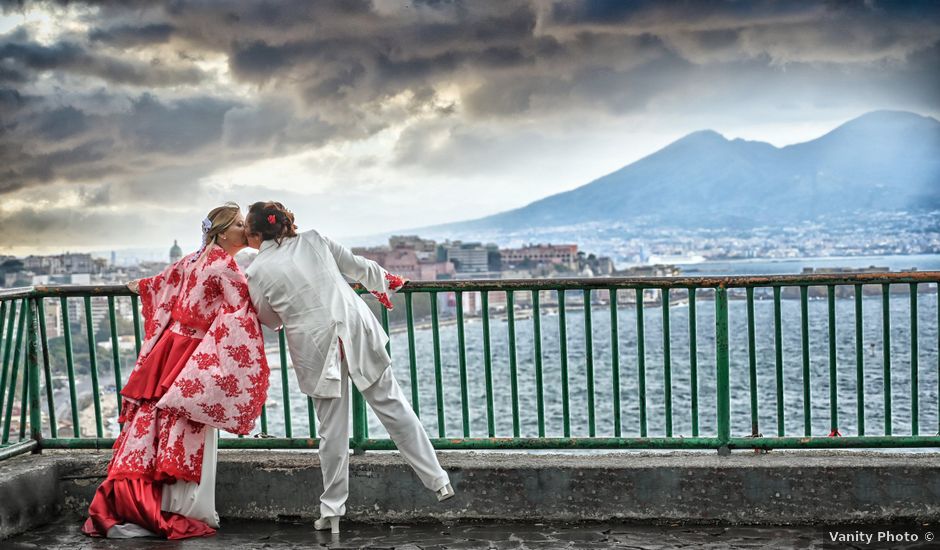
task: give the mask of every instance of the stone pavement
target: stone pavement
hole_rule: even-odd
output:
[[[344,532],[335,538],[327,532],[316,532],[308,522],[287,523],[236,520],[224,521],[222,528],[215,537],[178,541],[166,541],[154,539],[108,540],[85,537],[79,530],[81,517],[69,516],[53,523],[0,542],[0,549],[20,550],[53,549],[86,550],[242,549],[349,548],[412,550],[477,549],[596,549],[619,548],[643,549],[694,548],[714,549],[723,548],[783,549],[816,548],[937,548],[924,541],[923,535],[929,527],[910,524],[907,529],[921,532],[920,542],[911,544],[867,545],[826,545],[826,531],[817,527],[749,527],[632,525],[620,522],[572,523],[548,522],[544,523],[480,522],[468,521],[416,524],[343,524]],[[847,526],[845,532],[876,531],[876,527]],[[904,527],[892,526],[891,530],[898,531]]]

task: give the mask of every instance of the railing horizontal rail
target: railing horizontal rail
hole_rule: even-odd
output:
[[[803,274],[731,276],[619,277],[584,277],[537,279],[463,279],[428,281],[411,280],[398,292],[464,291],[550,290],[572,290],[620,288],[670,289],[675,288],[734,288],[788,286],[823,286],[827,285],[928,283],[940,280],[940,271],[906,272],[823,273]],[[0,299],[32,297],[85,296],[128,296],[132,294],[125,285],[41,285],[0,290]],[[361,285],[353,284],[354,289],[364,291]]]
[[[0,448],[0,460],[14,457],[23,454],[33,452],[39,448],[39,441],[30,439],[18,442],[5,447]]]
[[[544,438],[538,439],[505,437],[507,438],[431,438],[432,445],[437,449],[446,450],[471,449],[674,449],[688,448],[703,449],[714,449],[719,442],[717,438],[607,438]],[[219,449],[299,449],[318,448],[320,440],[313,438],[224,438],[219,440]],[[43,440],[43,447],[59,449],[92,449],[101,450],[111,448],[116,438],[60,438],[53,440]],[[394,443],[388,439],[366,439],[358,443],[366,450],[396,450]]]
[[[436,449],[628,449],[715,449],[720,442],[718,438],[699,437],[693,438],[606,438],[538,438],[500,438],[430,438]],[[940,447],[940,436],[915,437],[867,436],[838,438],[818,437],[809,438],[791,437],[775,437],[761,438],[739,437],[730,439],[730,448],[736,449],[863,448],[893,448]],[[219,449],[302,449],[319,448],[319,438],[291,438],[271,437],[267,438],[227,438],[219,440]],[[58,438],[43,440],[43,449],[110,449],[116,438]],[[387,439],[366,439],[360,443],[367,450],[395,450],[394,442]],[[20,448],[19,453],[30,452],[36,445],[35,441],[25,441],[17,444]]]

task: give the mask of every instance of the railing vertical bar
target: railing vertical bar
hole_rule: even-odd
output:
[[[365,441],[369,436],[369,429],[367,405],[364,397],[357,387],[350,381],[352,394],[353,420],[353,441],[352,445],[354,454],[365,454]],[[388,310],[384,307],[380,307],[383,330],[388,336],[389,328]],[[391,356],[390,337],[385,347],[387,355]]]
[[[839,435],[838,424],[838,390],[836,332],[835,305],[835,285],[827,285],[828,325],[829,353],[829,375],[830,395],[830,436]]]
[[[563,432],[565,438],[570,437],[570,422],[569,399],[567,338],[566,329],[566,301],[564,288],[557,290],[557,296],[559,320],[559,339],[562,393],[563,421]]]
[[[412,407],[416,415],[420,418],[419,391],[415,342],[415,332],[413,312],[413,294],[409,292],[405,294],[406,318],[409,351],[410,381],[412,401]]]
[[[267,404],[263,402],[260,416],[261,434],[268,434],[267,409]],[[242,435],[238,437],[243,437]]]
[[[492,371],[490,341],[489,308],[489,300],[488,291],[482,291],[481,296],[482,300],[481,309],[483,340],[484,366],[486,401],[487,427],[489,437],[495,437],[495,419],[494,417]]]
[[[517,364],[515,334],[515,314],[514,293],[511,289],[506,292],[508,337],[509,351],[511,395],[511,399],[513,422],[513,436],[517,438],[520,437],[520,429],[519,406],[518,385]]]
[[[24,304],[26,308],[24,312],[26,319],[26,332],[24,336],[23,347],[23,375],[21,389],[21,403],[19,425],[19,440],[22,441],[26,436],[26,424],[28,405],[31,401],[30,388],[30,380],[35,370],[34,365],[30,364],[30,341],[34,339],[33,328],[34,330],[31,299],[26,299]]]
[[[96,436],[100,438],[103,437],[103,428],[101,412],[99,382],[98,378],[97,365],[96,346],[93,323],[91,297],[85,295],[84,300],[87,340],[88,340],[89,364],[91,376],[93,397],[96,425]]]
[[[111,335],[112,353],[113,368],[115,383],[115,398],[117,402],[117,410],[118,416],[120,419],[122,402],[121,401],[122,379],[120,365],[120,353],[115,310],[115,300],[114,296],[108,296],[109,322],[109,326]]]
[[[306,398],[307,403],[308,423],[308,433],[310,438],[316,438],[317,436],[314,401],[309,395]]]
[[[389,315],[388,310],[384,307],[381,308],[381,315],[382,325],[386,335],[390,335],[389,330]],[[386,351],[391,358],[391,337],[385,345]]]
[[[283,414],[285,425],[285,433],[287,438],[292,438],[292,433],[291,412],[288,371],[287,358],[287,347],[285,333],[282,327],[278,332],[279,361],[280,365],[282,389]]]
[[[591,289],[583,289],[583,296],[584,322],[585,346],[586,377],[588,406],[588,422],[589,436],[593,438],[596,434],[595,417],[595,400],[593,350],[593,330],[591,304]]]
[[[20,312],[18,317],[16,333],[16,338],[14,343],[12,367],[8,381],[8,391],[6,405],[6,410],[4,416],[4,425],[2,437],[2,443],[8,443],[12,417],[12,409],[15,396],[21,346],[24,331],[26,299],[20,300]]]
[[[610,316],[611,338],[611,361],[612,383],[612,399],[614,430],[614,436],[620,438],[622,431],[620,385],[619,344],[618,309],[617,288],[608,289],[609,296]]]
[[[918,333],[918,312],[917,289],[917,283],[909,283],[910,291],[911,343],[911,423],[912,435],[916,436],[919,435],[919,388]]]
[[[3,299],[0,303],[0,358],[2,358],[2,352],[4,340],[4,335],[3,333],[6,322],[7,301]],[[2,369],[2,364],[0,364],[0,369]],[[0,408],[2,408],[1,404]]]
[[[811,434],[811,405],[810,382],[810,360],[809,337],[808,314],[808,286],[800,286],[801,315],[802,368],[803,390],[804,426],[804,435],[808,438]]]
[[[890,346],[890,284],[882,284],[883,335],[883,368],[884,384],[885,436],[892,435],[892,427],[891,404],[892,399],[891,390],[891,369]]]
[[[757,375],[755,333],[754,304],[754,287],[746,287],[746,294],[747,325],[748,347],[749,381],[751,416],[751,435],[756,437],[760,433],[759,429]]]
[[[391,336],[389,330],[389,309],[380,306],[382,327],[388,337],[388,340],[385,346],[386,352],[391,358]],[[363,396],[360,401],[360,405],[362,409],[362,434],[363,440],[369,438],[369,427],[367,405]],[[361,449],[357,452],[365,452],[365,449]]]
[[[50,427],[50,437],[57,438],[57,423],[55,411],[54,393],[47,334],[45,310],[43,297],[37,299],[41,347],[43,359],[43,366],[45,381],[46,396]],[[2,314],[0,314],[0,319],[2,319]]]
[[[463,437],[470,437],[469,399],[468,392],[468,384],[466,364],[466,355],[464,325],[463,304],[463,295],[462,291],[457,291],[455,295],[455,300],[457,320],[458,352],[459,373],[461,388],[461,402]]]
[[[647,437],[647,414],[646,391],[645,366],[645,340],[644,333],[643,304],[643,288],[636,288],[636,295],[637,342],[638,372],[638,397],[640,428],[640,437]]]
[[[134,328],[135,346],[137,355],[139,356],[141,347],[141,329],[139,305],[139,297],[134,293],[131,297],[133,324]]]
[[[4,409],[6,385],[7,385],[10,363],[10,355],[13,348],[13,333],[16,317],[16,300],[9,300],[10,307],[9,314],[9,319],[6,325],[6,335],[4,341],[4,349],[2,369],[2,373],[0,373],[0,415]],[[3,303],[5,308],[6,302]]]
[[[81,438],[80,418],[78,412],[77,394],[76,390],[74,366],[74,360],[71,333],[71,324],[69,319],[67,298],[63,295],[60,299],[60,306],[62,311],[63,321],[63,333],[66,357],[66,363],[70,400],[73,434],[75,438]]]
[[[699,437],[699,405],[698,382],[697,353],[697,337],[696,288],[688,288],[689,317],[690,359],[691,406],[692,433],[693,437]]]
[[[6,358],[4,358],[3,350],[5,342],[7,345],[6,347],[9,351],[9,336],[4,340],[4,328],[6,325],[6,317],[7,301],[0,301],[0,359],[3,362],[0,362],[0,411],[3,410],[4,397],[6,378],[6,362],[8,358],[8,352]],[[15,302],[10,300],[11,304]],[[12,322],[11,320],[10,326],[12,326]]]
[[[39,386],[40,382],[39,371],[39,343],[37,339],[40,335],[39,327],[42,325],[43,317],[38,317],[38,309],[34,309],[34,305],[27,301],[28,307],[29,327],[29,337],[27,341],[26,363],[29,376],[29,410],[30,438],[38,442],[42,439],[42,416]],[[42,298],[33,298],[34,302],[41,303]],[[25,422],[22,423],[21,432],[25,426]]]
[[[664,383],[665,417],[665,421],[666,437],[672,437],[673,433],[672,402],[671,350],[670,323],[669,311],[670,293],[668,288],[661,289],[661,298],[662,320],[663,326],[662,331],[663,339]]]
[[[863,289],[861,284],[854,285],[855,311],[855,330],[856,352],[856,376],[857,410],[858,436],[865,436],[865,402],[863,344],[863,304],[862,299],[863,293]]]
[[[544,397],[542,363],[541,336],[541,318],[540,295],[539,290],[532,290],[532,308],[534,343],[534,352],[536,385],[537,413],[538,433],[540,438],[545,436],[544,405]]]
[[[442,372],[440,344],[438,302],[438,296],[437,292],[431,292],[430,296],[431,300],[432,334],[434,363],[436,400],[438,431],[440,439],[445,437],[444,400],[442,382]]]
[[[773,286],[774,315],[774,337],[775,359],[776,408],[777,418],[777,433],[779,437],[783,437],[785,433],[784,383],[783,364],[781,305],[781,286]]]
[[[728,444],[730,437],[730,368],[728,326],[728,309],[727,290],[724,286],[716,288],[715,292],[716,338],[716,349],[717,417],[719,448],[719,452],[727,452]]]
[[[351,442],[351,446],[355,455],[364,454],[365,451],[364,444],[367,437],[367,413],[365,400],[358,388],[350,382],[352,395],[353,419],[353,437]]]

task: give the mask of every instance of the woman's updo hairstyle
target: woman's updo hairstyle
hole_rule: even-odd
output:
[[[297,235],[296,231],[297,227],[294,223],[294,215],[279,202],[268,201],[270,202],[256,202],[249,207],[246,223],[251,234],[261,235],[262,241],[275,240],[279,246],[283,239],[293,237]]]
[[[210,243],[214,243],[218,244],[220,235],[226,231],[235,221],[240,213],[240,209],[237,203],[232,202],[228,202],[223,205],[212,209],[202,223],[202,243],[200,249],[192,256],[191,263],[196,262],[202,255]]]
[[[204,228],[203,247],[212,242],[218,243],[218,237],[228,229],[236,220],[240,211],[238,204],[230,201],[210,211],[206,219],[209,223],[204,223]]]

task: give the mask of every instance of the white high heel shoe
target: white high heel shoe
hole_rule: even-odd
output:
[[[437,497],[438,501],[443,501],[448,499],[454,496],[455,492],[450,483],[449,483],[443,487],[436,492]]]
[[[319,518],[315,522],[313,527],[317,530],[323,530],[330,529],[332,534],[340,534],[339,523],[340,516],[327,516]]]

